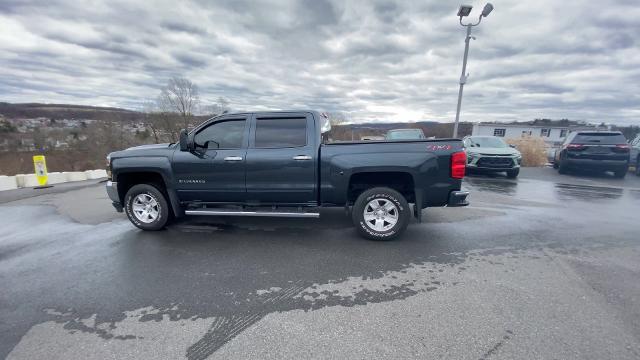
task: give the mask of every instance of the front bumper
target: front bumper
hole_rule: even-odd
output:
[[[467,201],[467,197],[470,193],[467,191],[451,191],[449,195],[448,202],[446,206],[449,207],[455,207],[468,206],[469,202]]]
[[[112,203],[117,212],[123,212],[123,207],[120,201],[119,195],[118,192],[117,182],[109,181],[107,181],[106,186],[106,190],[109,197],[112,201]]]
[[[494,171],[503,171],[516,169],[520,168],[521,158],[514,156],[497,156],[481,155],[476,154],[472,155],[469,155],[468,161],[466,165],[467,169],[472,169]]]

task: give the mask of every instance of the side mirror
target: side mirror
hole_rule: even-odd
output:
[[[182,129],[179,136],[180,151],[189,151],[190,149],[188,138],[188,133],[186,129]]]
[[[509,143],[509,147],[514,148],[515,150],[516,146],[517,145],[510,144]]]

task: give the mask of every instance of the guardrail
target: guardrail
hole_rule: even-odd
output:
[[[98,179],[107,177],[106,170],[102,169],[92,170],[73,172],[52,172],[48,173],[48,184],[53,185],[61,183]],[[19,174],[14,176],[8,176],[0,175],[0,191],[19,189],[17,188],[35,187],[39,185],[35,174]]]

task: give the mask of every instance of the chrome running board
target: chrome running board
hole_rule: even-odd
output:
[[[184,214],[189,215],[218,216],[236,216],[259,217],[281,217],[304,218],[319,218],[320,214],[316,212],[289,212],[267,211],[252,211],[238,210],[216,209],[200,209],[198,210],[186,210]]]

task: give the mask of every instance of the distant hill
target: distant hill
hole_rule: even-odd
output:
[[[59,104],[23,103],[14,103],[0,102],[0,114],[7,118],[36,118],[43,117],[57,120],[60,119],[82,119],[105,120],[139,120],[143,114],[138,112],[121,108],[89,106],[81,105]]]
[[[423,133],[428,137],[445,138],[451,137],[453,130],[453,123],[444,123],[433,121],[421,121],[417,122],[403,122],[381,123],[364,123],[336,125],[332,126],[332,138],[339,140],[357,140],[367,136],[383,136],[388,131],[392,129],[409,128],[415,128],[422,129]],[[459,123],[459,136],[462,137],[471,134],[472,127],[472,123],[464,122]]]
[[[44,118],[56,120],[64,119],[137,122],[143,119],[144,114],[140,112],[121,108],[63,104],[21,103],[14,103],[0,102],[0,114],[8,119],[23,119]],[[427,136],[448,137],[452,134],[453,123],[441,123],[434,121],[419,121],[417,122],[386,122],[362,123],[335,125],[333,132],[337,138],[345,140],[353,139],[359,139],[363,136],[374,135],[383,135],[389,130],[399,128],[420,128]],[[460,136],[471,134],[471,123],[460,123]],[[206,120],[209,116],[196,116],[197,122]]]

